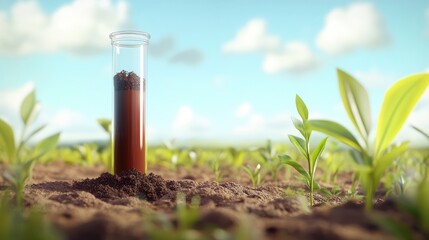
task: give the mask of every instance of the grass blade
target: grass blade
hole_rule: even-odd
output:
[[[297,110],[303,120],[308,120],[308,114],[309,116],[308,109],[305,104],[303,100],[297,95],[296,96],[296,104]]]
[[[378,121],[376,137],[375,152],[375,156],[379,156],[390,144],[394,139],[402,127],[411,112],[425,91],[429,84],[429,74],[415,74],[417,75],[412,75],[401,80],[394,84],[386,93],[381,109]]]
[[[14,133],[12,128],[8,123],[1,119],[0,120],[0,147],[4,149],[7,155],[9,163],[10,162],[14,162],[15,158],[16,150],[15,140]]]
[[[25,126],[26,125],[29,123],[32,114],[35,108],[36,104],[36,98],[35,91],[34,89],[26,96],[21,104],[20,110],[21,118]]]
[[[309,120],[307,123],[310,128],[310,129],[324,133],[330,136],[351,147],[359,151],[362,151],[362,147],[360,145],[357,140],[350,131],[341,125],[335,122],[327,120]]]
[[[371,129],[372,121],[370,107],[369,98],[368,94],[366,90],[357,80],[347,73],[339,69],[337,69],[338,80],[340,93],[344,107],[349,117],[356,128],[364,139],[368,139],[367,138]]]

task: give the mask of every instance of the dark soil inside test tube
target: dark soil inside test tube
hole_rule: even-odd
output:
[[[114,168],[115,174],[133,169],[145,173],[146,171],[146,163],[145,154],[146,148],[145,125],[145,110],[144,106],[145,102],[145,81],[133,72],[128,72],[123,70],[114,76],[114,131],[114,155]]]

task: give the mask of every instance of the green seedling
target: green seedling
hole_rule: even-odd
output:
[[[359,167],[359,175],[365,191],[365,206],[369,212],[373,207],[373,197],[385,170],[391,166],[393,161],[407,149],[407,143],[403,143],[399,145],[391,145],[391,144],[429,84],[429,74],[420,74],[412,75],[401,80],[394,84],[387,92],[384,99],[379,116],[377,126],[374,145],[370,144],[369,136],[372,129],[372,120],[367,90],[353,77],[339,69],[337,70],[340,93],[344,107],[349,117],[357,131],[360,137],[356,137],[350,131],[340,124],[333,121],[325,120],[312,120],[308,121],[309,127],[313,130],[321,132],[333,137],[352,148],[350,152],[352,157]]]
[[[238,168],[242,166],[244,162],[244,155],[245,155],[243,150],[231,147],[227,150],[230,155],[232,159],[232,163],[234,168]]]
[[[211,167],[213,171],[215,177],[215,181],[219,183],[220,182],[222,178],[222,174],[220,168],[220,162],[217,158],[216,160],[211,161]]]
[[[34,207],[25,213],[19,208],[17,208],[10,204],[8,191],[4,191],[0,197],[0,239],[27,240],[27,239],[38,240],[59,240],[63,238],[45,218],[43,215],[41,210]]]
[[[250,178],[252,182],[252,186],[255,187],[259,186],[261,183],[261,166],[262,165],[258,164],[257,165],[254,169],[248,166],[244,166],[242,167],[243,169],[249,177]]]
[[[428,204],[429,200],[429,178],[426,174],[418,183],[412,194],[402,195],[394,199],[399,210],[411,217],[415,221],[409,222],[405,222],[402,220],[397,219],[381,214],[374,214],[373,219],[381,228],[390,233],[397,239],[407,240],[418,239],[429,239],[429,208]]]
[[[327,141],[327,137],[323,139],[314,150],[311,154],[310,149],[310,139],[312,132],[309,128],[307,123],[308,121],[308,109],[303,101],[297,94],[296,99],[296,106],[299,114],[302,120],[297,119],[293,118],[293,123],[295,127],[301,134],[303,138],[289,134],[289,138],[291,142],[295,147],[302,155],[306,159],[307,163],[308,170],[306,171],[298,162],[293,160],[287,155],[280,156],[281,161],[285,164],[292,166],[296,170],[303,176],[310,191],[310,206],[314,206],[313,197],[315,182],[314,178],[317,167],[318,160],[324,149]]]
[[[20,107],[20,112],[23,128],[18,143],[15,142],[15,133],[10,125],[4,120],[0,119],[0,146],[6,153],[7,158],[5,162],[6,163],[6,167],[3,173],[4,178],[10,183],[12,189],[15,193],[16,202],[18,206],[22,206],[23,194],[26,181],[31,177],[32,168],[35,161],[47,153],[55,148],[60,137],[60,133],[54,134],[36,143],[34,147],[28,146],[28,142],[38,133],[45,128],[46,125],[39,126],[29,133],[27,131],[31,124],[35,119],[38,113],[35,91],[33,90],[25,97]]]
[[[186,203],[186,196],[182,193],[178,193],[176,197],[176,208],[175,212],[177,223],[177,227],[174,226],[168,217],[168,216],[162,213],[152,213],[144,216],[144,230],[150,239],[175,239],[180,240],[191,239],[189,240],[205,239],[203,234],[195,230],[195,225],[200,218],[200,214],[201,215],[199,206],[200,204],[200,198],[197,196],[193,197],[189,206]]]
[[[92,166],[97,162],[99,158],[97,150],[98,146],[94,144],[84,144],[74,147],[74,148],[80,155],[81,158],[87,165]]]
[[[277,156],[277,152],[275,148],[273,146],[270,140],[268,140],[266,146],[258,149],[258,152],[261,156],[264,161],[263,165],[265,169],[269,169],[268,170],[271,174],[273,182],[274,181],[278,181],[278,176],[281,169],[281,168],[285,166],[279,159]]]
[[[99,118],[97,121],[99,124],[103,129],[109,136],[109,140],[108,144],[105,149],[103,149],[100,155],[101,159],[103,163],[106,167],[109,172],[109,173],[113,174],[114,169],[113,168],[112,147],[113,142],[112,139],[112,121],[109,119],[103,118]]]

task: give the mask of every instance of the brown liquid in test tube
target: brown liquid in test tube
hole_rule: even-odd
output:
[[[114,128],[114,170],[115,174],[128,170],[135,169],[144,173],[146,172],[145,145],[146,147],[145,128],[145,115],[144,111],[145,91],[145,80],[140,78],[138,75],[132,72],[121,71],[114,76],[114,106],[114,117],[115,121]]]

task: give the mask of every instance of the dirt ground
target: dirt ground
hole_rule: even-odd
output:
[[[223,171],[225,176],[220,183],[213,182],[213,173],[208,169],[181,168],[176,170],[154,167],[150,170],[151,174],[144,176],[137,173],[129,173],[123,176],[114,176],[107,174],[102,166],[89,167],[70,165],[60,162],[54,162],[35,166],[32,179],[25,190],[25,202],[27,206],[42,206],[48,217],[57,227],[63,231],[68,239],[148,239],[143,229],[145,214],[152,212],[163,212],[174,222],[177,192],[183,192],[189,202],[193,196],[199,196],[202,214],[195,226],[203,228],[209,226],[216,227],[230,231],[246,218],[254,239],[394,239],[381,230],[364,211],[363,202],[346,200],[344,192],[328,197],[319,194],[315,194],[315,205],[309,214],[303,205],[298,194],[285,194],[285,189],[293,190],[306,189],[300,181],[264,182],[261,187],[253,188],[245,176],[228,174],[228,168]],[[390,201],[379,198],[375,206],[376,210],[400,219],[405,217],[398,214],[394,204]],[[350,187],[350,175],[345,174],[338,178],[344,191]],[[5,185],[4,180],[0,178],[0,185]]]

